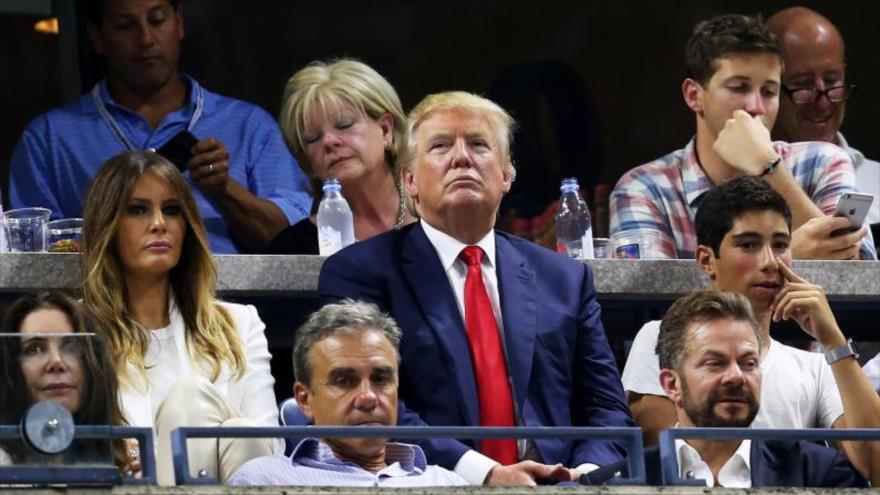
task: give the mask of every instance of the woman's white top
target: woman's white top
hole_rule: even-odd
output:
[[[123,414],[131,426],[153,427],[156,414],[169,390],[180,377],[203,376],[210,381],[210,369],[208,365],[191,359],[188,351],[183,318],[173,302],[169,310],[170,322],[168,327],[150,331],[150,341],[145,359],[147,370],[147,383],[143,384],[140,375],[132,366],[128,367],[132,385],[119,389]],[[246,367],[240,378],[235,378],[227,365],[222,365],[220,375],[212,383],[231,404],[237,407],[244,417],[251,418],[258,426],[277,426],[278,410],[273,388],[274,380],[270,372],[270,356],[264,331],[265,327],[254,306],[219,302],[230,313],[244,349]],[[186,403],[178,407],[187,407]]]

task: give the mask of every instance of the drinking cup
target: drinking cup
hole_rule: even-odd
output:
[[[51,211],[46,208],[32,207],[15,209],[7,211],[3,214],[9,248],[11,252],[46,252],[47,229]]]

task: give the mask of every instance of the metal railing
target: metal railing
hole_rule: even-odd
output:
[[[81,485],[152,485],[156,484],[156,471],[155,454],[152,429],[148,427],[132,427],[97,425],[76,425],[74,429],[74,440],[89,439],[137,439],[139,443],[141,470],[141,478],[125,477],[120,476],[117,466],[67,465],[20,465],[0,466],[0,484],[30,484],[39,485],[58,484]],[[0,425],[0,439],[22,440],[22,427],[17,425]]]
[[[347,437],[370,438],[404,438],[410,440],[418,440],[440,438],[473,439],[494,438],[538,439],[543,438],[566,439],[621,440],[628,452],[627,461],[630,477],[613,479],[613,484],[643,485],[646,479],[641,428],[634,427],[473,427],[430,427],[394,426],[388,427],[354,426],[342,427],[297,426],[293,427],[182,427],[171,431],[171,440],[175,480],[177,485],[206,484],[217,484],[219,480],[209,477],[192,477],[190,473],[186,440],[190,438],[285,438],[298,437],[332,438]]]

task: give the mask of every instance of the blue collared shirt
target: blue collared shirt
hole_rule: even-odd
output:
[[[319,486],[406,487],[451,486],[468,485],[466,481],[455,474],[437,466],[428,466],[423,452],[419,446],[390,442],[386,444],[386,467],[376,473],[366,470],[354,463],[338,459],[328,445],[314,438],[306,438],[297,445],[290,457],[277,455],[261,457],[245,463],[228,482],[232,486]]]
[[[192,78],[183,76],[189,90],[189,100],[181,109],[167,114],[154,130],[140,114],[114,103],[104,80],[97,85],[100,98],[108,112],[132,146],[138,149],[159,148],[193,121],[191,132],[200,139],[214,137],[220,140],[229,152],[229,175],[256,196],[273,202],[283,211],[291,225],[309,215],[311,204],[308,180],[284,144],[278,125],[268,113],[254,105],[206,91]],[[10,165],[10,202],[12,207],[41,206],[52,209],[52,218],[80,217],[85,196],[92,179],[107,159],[127,149],[99,112],[90,92],[68,105],[55,109],[34,119],[26,128],[13,153]],[[219,209],[194,185],[187,171],[184,176],[191,186],[208,233],[212,251],[217,254],[234,254],[241,250],[231,238],[226,222]],[[201,114],[193,120],[199,93],[204,96]]]

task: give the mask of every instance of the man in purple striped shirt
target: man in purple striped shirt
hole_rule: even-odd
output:
[[[338,304],[327,305],[312,315],[298,331],[293,357],[296,380],[294,387],[295,397],[302,411],[319,426],[393,426],[397,420],[399,346],[401,332],[394,320],[371,304],[346,300]],[[382,486],[405,487],[467,485],[466,481],[454,473],[437,466],[428,466],[420,446],[389,442],[381,438],[307,438],[299,443],[290,457],[277,455],[258,458],[245,463],[228,482],[232,485],[331,486]]]
[[[683,99],[696,116],[696,135],[684,148],[629,171],[620,179],[610,198],[611,233],[651,231],[658,235],[657,258],[693,258],[697,246],[693,220],[704,195],[711,187],[733,177],[744,175],[759,176],[786,200],[793,213],[792,255],[799,259],[877,259],[870,232],[866,227],[840,235],[834,234],[849,227],[848,219],[832,217],[839,198],[846,192],[856,191],[853,164],[845,151],[827,143],[788,143],[771,141],[769,131],[773,126],[778,111],[782,64],[779,43],[759,19],[740,15],[721,15],[698,24],[687,44],[686,55],[689,75],[682,84]]]

